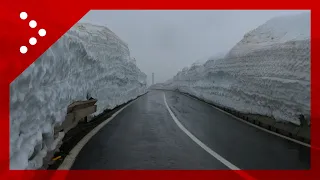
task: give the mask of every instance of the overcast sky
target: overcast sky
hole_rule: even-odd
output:
[[[136,11],[104,10],[102,11],[91,11],[80,21],[106,26],[119,36],[123,40],[128,43],[131,54],[131,56],[136,58],[138,67],[148,75],[148,84],[151,84],[151,73],[155,72],[155,83],[162,82],[171,78],[182,68],[188,66],[196,61],[219,53],[228,51],[233,46],[242,39],[243,35],[273,17],[295,13],[300,13],[303,11],[214,11]]]

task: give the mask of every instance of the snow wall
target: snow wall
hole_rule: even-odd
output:
[[[65,34],[38,59],[10,84],[10,169],[36,169],[41,167],[43,158],[47,153],[55,148],[53,132],[55,124],[61,124],[65,117],[68,105],[77,100],[86,100],[87,95],[97,99],[97,110],[96,115],[102,112],[106,109],[110,109],[127,102],[146,92],[146,75],[139,70],[135,63],[135,59],[131,58],[128,45],[124,42],[111,31],[105,27],[98,26],[87,24],[78,23]]]
[[[245,113],[265,115],[274,118],[279,121],[291,122],[300,125],[299,116],[301,114],[308,118],[310,117],[310,13],[304,13],[296,15],[277,17],[268,21],[264,24],[244,35],[244,38],[238,43],[223,57],[210,59],[203,64],[194,63],[191,67],[186,67],[173,78],[162,84],[158,84],[150,88],[162,88],[172,90],[178,90],[195,96],[215,104]]]

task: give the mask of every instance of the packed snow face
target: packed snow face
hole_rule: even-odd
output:
[[[107,28],[88,24],[77,24],[62,37],[16,79],[10,86],[10,169],[36,169],[42,167],[42,160],[49,150],[55,149],[54,144],[53,130],[55,125],[61,123],[64,119],[68,105],[77,100],[86,100],[87,95],[97,99],[97,112],[94,114],[100,114],[103,110],[113,108],[118,105],[125,103],[146,91],[146,75],[139,70],[135,63],[135,59],[130,57],[128,46],[123,41]]]
[[[165,88],[173,90],[179,90],[201,98],[215,104],[237,110],[246,113],[266,115],[280,121],[291,122],[295,124],[300,124],[298,117],[301,114],[310,117],[310,13],[299,14],[299,15],[279,17],[270,20],[256,29],[246,34],[242,40],[237,44],[223,57],[208,60],[205,64],[193,64],[190,68],[186,68],[181,71],[172,79],[161,85],[152,86],[154,88]]]

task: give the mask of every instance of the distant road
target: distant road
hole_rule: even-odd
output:
[[[310,149],[304,146],[281,138],[265,132],[248,125],[214,108],[207,104],[176,92],[160,91],[152,91],[147,94],[139,98],[121,112],[95,135],[91,139],[82,149],[72,167],[72,169],[238,169],[310,169]]]

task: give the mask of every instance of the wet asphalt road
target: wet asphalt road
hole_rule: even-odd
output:
[[[139,98],[121,112],[95,135],[91,139],[82,149],[72,167],[72,169],[94,169],[98,170],[107,169],[211,169],[227,169],[229,168],[209,154],[191,139],[175,124],[164,103],[163,93],[165,93],[167,102],[170,108],[183,126],[203,143],[218,154],[231,163],[241,169],[310,169],[310,149],[303,146],[264,132],[239,121],[217,110],[205,103],[175,92],[163,91],[152,91],[147,94]]]

